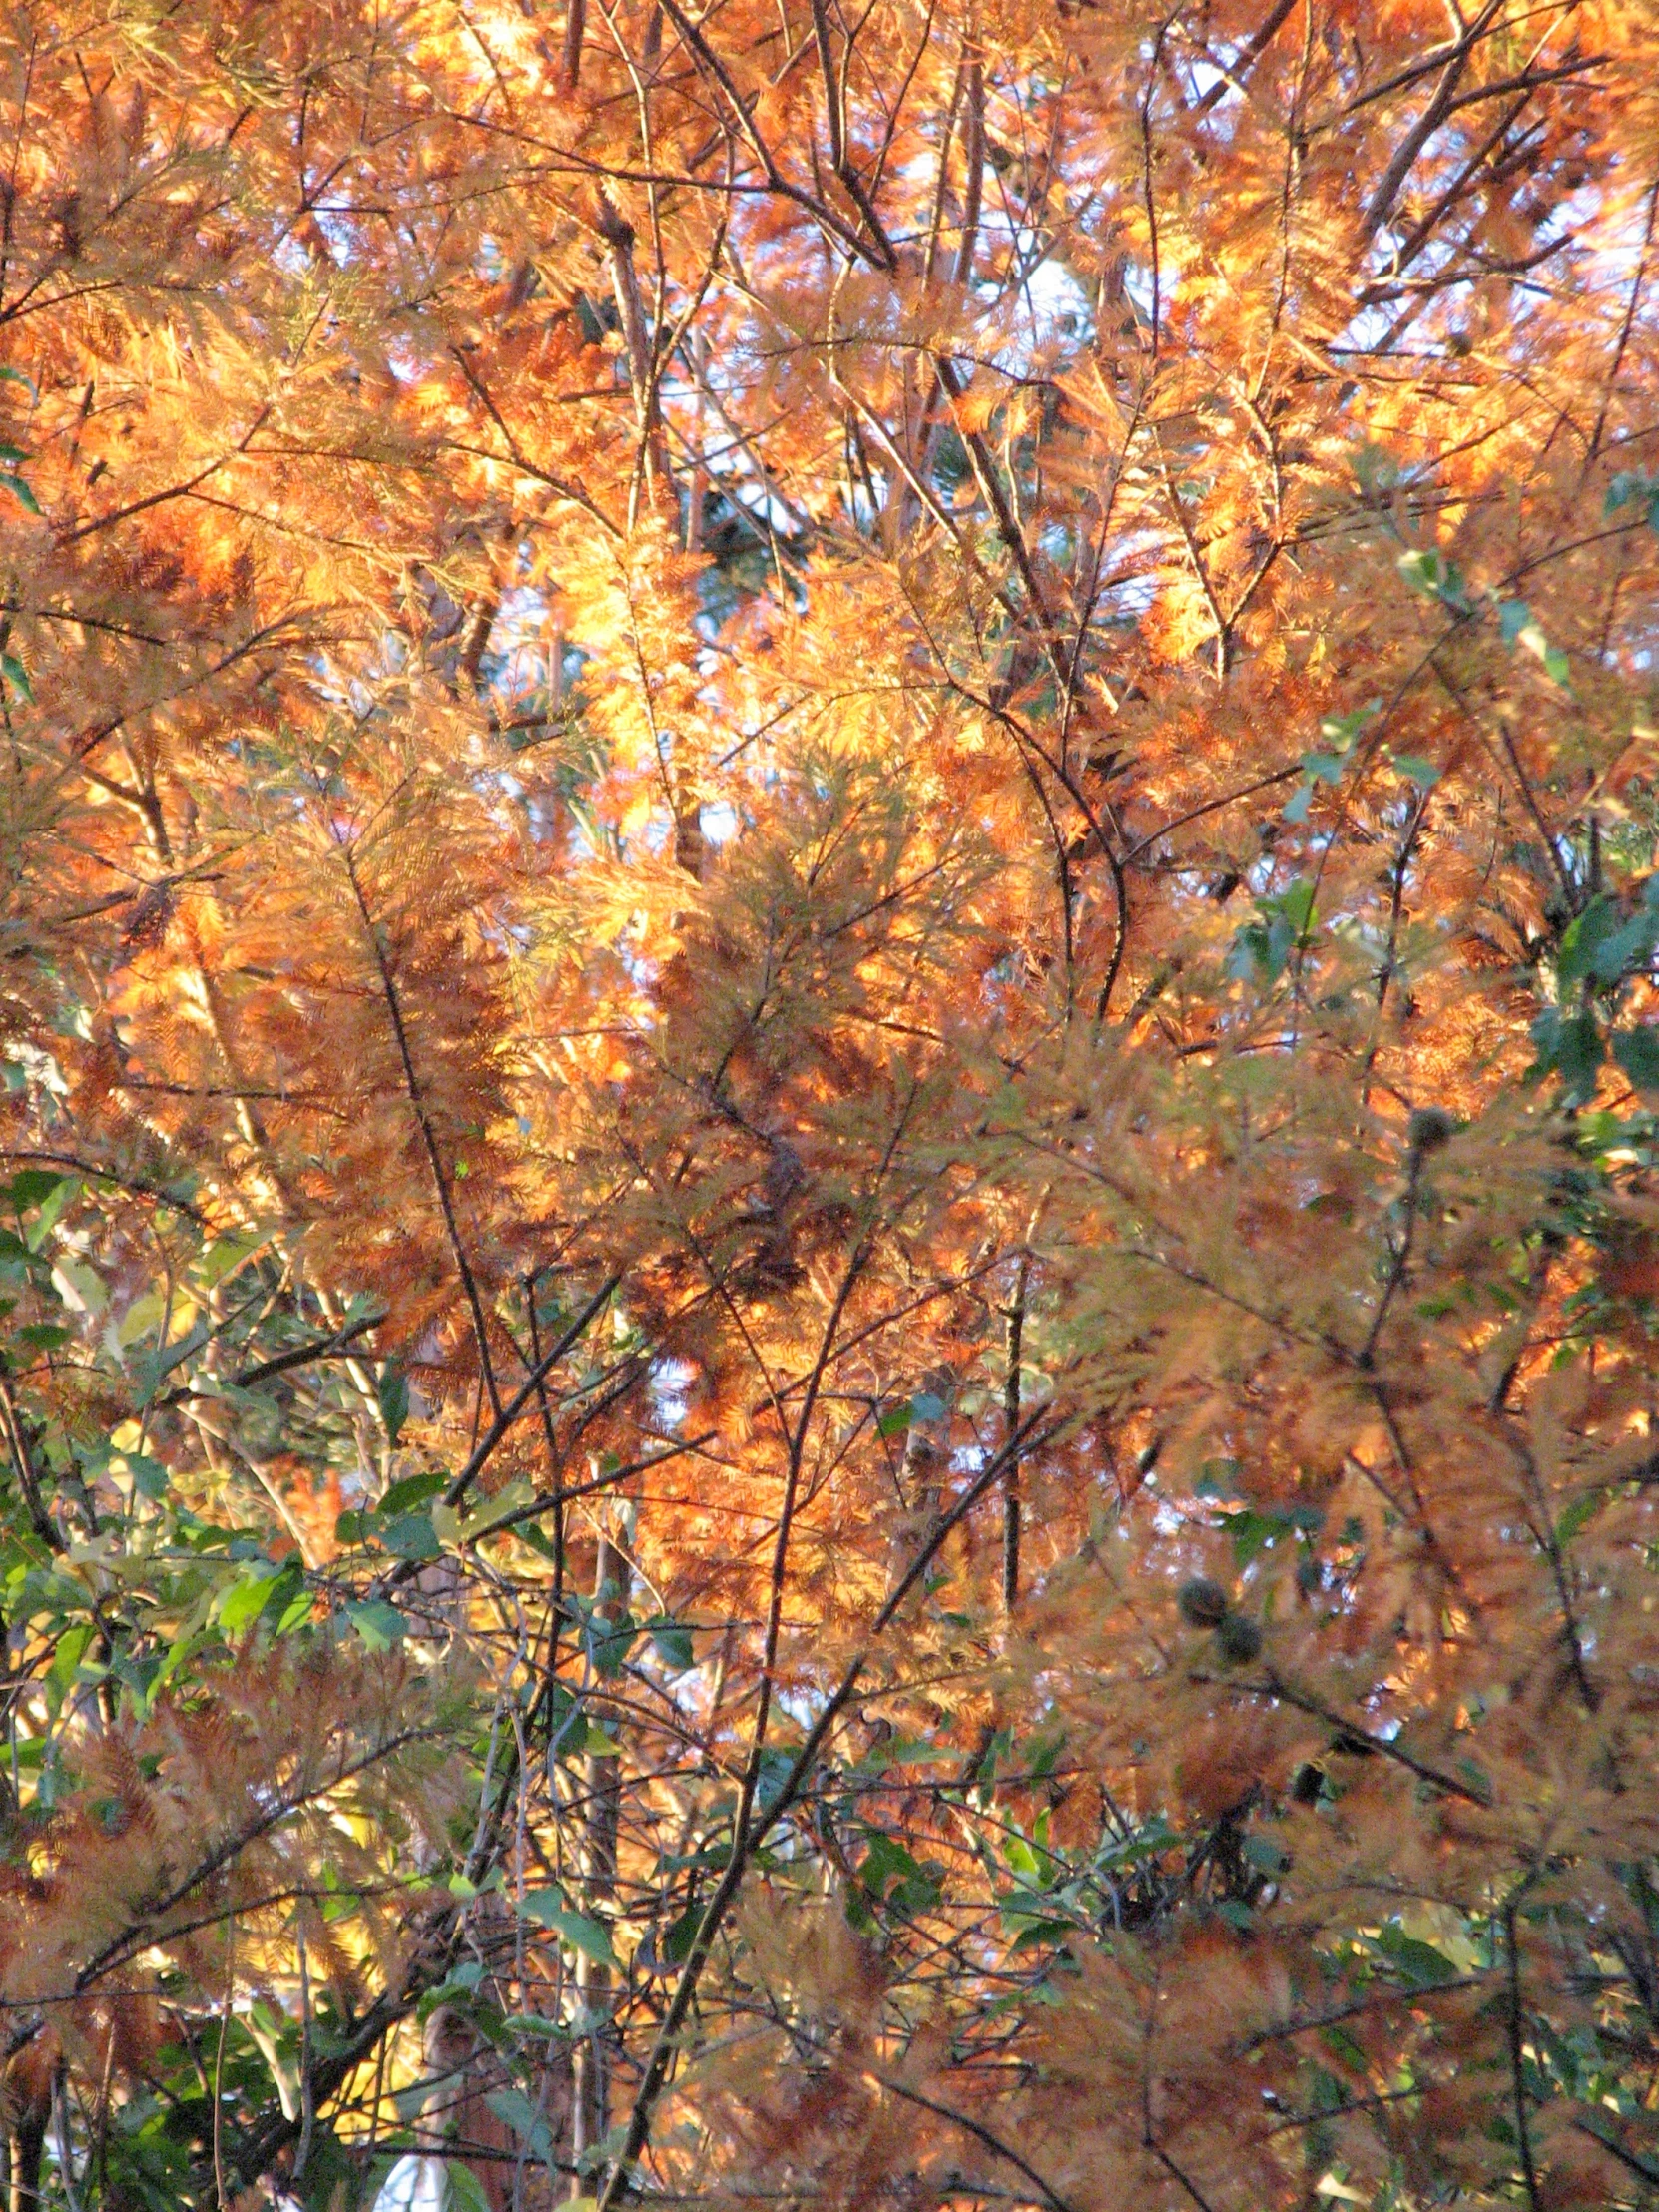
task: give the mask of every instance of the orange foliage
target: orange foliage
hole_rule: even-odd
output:
[[[1659,2186],[1655,1258],[1655,612],[1659,602],[1659,16],[1640,4],[1077,0],[765,0],[107,8],[44,0],[1,25],[0,755],[0,1135],[10,1162],[3,1402],[10,1747],[0,1999],[20,2101],[11,2150],[77,2203],[372,2202],[381,2148],[468,2157],[491,2206],[577,2198],[1098,2208],[1643,2204]]]

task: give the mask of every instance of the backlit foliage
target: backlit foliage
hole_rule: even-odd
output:
[[[12,2207],[365,2207],[417,2158],[457,2205],[1047,2207],[1049,2212],[1637,2207],[1659,2201],[1659,18],[1647,0],[361,0],[40,5],[0,22],[0,1311],[6,1733],[0,1777],[0,2028]]]

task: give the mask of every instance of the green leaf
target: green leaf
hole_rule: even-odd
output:
[[[677,1672],[688,1671],[695,1663],[693,1639],[690,1630],[671,1620],[645,1623],[646,1629],[655,1650],[666,1666]]]
[[[1253,1835],[1246,1838],[1241,1847],[1242,1855],[1249,1864],[1265,1875],[1274,1878],[1284,1873],[1290,1864],[1288,1856],[1276,1845],[1265,1837]]]
[[[1283,916],[1299,937],[1305,935],[1313,917],[1316,895],[1315,886],[1311,880],[1298,880],[1276,898],[1265,902],[1268,908]]]
[[[1615,1061],[1632,1085],[1641,1090],[1659,1091],[1659,1028],[1642,1027],[1614,1033],[1612,1048]]]
[[[533,2014],[515,2013],[507,2015],[503,2023],[506,2029],[518,2037],[550,2042],[564,2039],[569,2031],[563,2022]]]
[[[28,513],[38,516],[41,510],[33,492],[24,479],[15,473],[0,471],[0,487],[8,489]]]
[[[39,1168],[25,1168],[12,1177],[5,1187],[5,1194],[14,1208],[20,1213],[40,1206],[64,1185],[73,1183],[75,1178],[54,1170]]]
[[[1458,568],[1434,549],[1414,549],[1401,556],[1396,566],[1410,588],[1438,600],[1454,612],[1467,613],[1470,607],[1466,584]]]
[[[26,1231],[25,1241],[31,1253],[39,1253],[65,1208],[80,1189],[75,1178],[60,1178],[53,1189],[42,1200],[35,1220]]]
[[[132,1360],[132,1368],[136,1384],[142,1396],[149,1398],[155,1395],[169,1374],[204,1348],[211,1334],[208,1322],[199,1320],[182,1338]]]
[[[408,1476],[390,1484],[374,1509],[377,1515],[389,1518],[410,1512],[425,1504],[446,1487],[447,1477],[439,1472],[426,1472]]]
[[[388,1552],[402,1559],[421,1561],[435,1559],[441,1555],[442,1548],[429,1514],[409,1513],[396,1516],[378,1530],[379,1540]]]
[[[521,2090],[509,2086],[487,2093],[485,2100],[488,2109],[507,2124],[521,2141],[527,2144],[533,2156],[545,2160],[552,2155],[552,2140],[548,2122]]]
[[[89,1623],[78,1623],[65,1630],[59,1637],[47,1678],[62,1699],[72,1685],[84,1654],[95,1632]]]
[[[443,1545],[452,1548],[477,1541],[527,1506],[537,1502],[534,1487],[528,1477],[516,1477],[492,1498],[484,1500],[477,1515],[463,1519],[459,1511],[448,1508],[440,1502],[433,1505],[431,1517],[436,1534]]]
[[[1615,984],[1626,976],[1646,970],[1659,936],[1659,916],[1644,907],[1630,920],[1605,937],[1595,949],[1591,959],[1591,970],[1598,980]]]
[[[1232,1540],[1236,1561],[1242,1568],[1264,1549],[1296,1536],[1316,1533],[1321,1523],[1321,1517],[1315,1508],[1299,1508],[1290,1513],[1264,1513],[1251,1509],[1229,1515],[1224,1525]]]
[[[302,1571],[295,1560],[278,1565],[262,1562],[259,1569],[246,1575],[232,1586],[218,1607],[218,1624],[223,1632],[234,1633],[250,1625],[269,1610],[285,1612],[303,1591]]]
[[[1639,471],[1618,471],[1610,480],[1604,496],[1604,514],[1609,517],[1620,508],[1645,498],[1648,490],[1647,479]]]
[[[395,1448],[409,1411],[410,1399],[406,1374],[398,1364],[388,1361],[381,1370],[377,1384],[377,1395],[380,1411],[385,1422],[389,1443]]]
[[[1028,1770],[1032,1781],[1044,1780],[1053,1773],[1066,1747],[1067,1738],[1063,1729],[1044,1740],[1040,1740],[1032,1747]],[[948,1759],[950,1754],[940,1753],[941,1757]]]
[[[858,1872],[861,1884],[879,1897],[894,1879],[905,1879],[919,1872],[919,1863],[901,1844],[889,1837],[878,1834],[872,1837]],[[1005,1847],[1005,1855],[1010,1866],[1014,1866],[1016,1850],[1023,1853],[1034,1869],[1035,1863],[1027,1847],[1017,1837]]]
[[[1380,708],[1381,701],[1374,699],[1342,716],[1326,717],[1321,724],[1321,735],[1326,740],[1329,751],[1335,754],[1345,754],[1352,749],[1368,724],[1374,719]]]
[[[1243,1494],[1239,1487],[1240,1468],[1236,1460],[1229,1458],[1217,1458],[1204,1461],[1194,1482],[1194,1493],[1200,1497],[1232,1502],[1239,1500]]]
[[[676,1920],[665,1936],[660,1946],[661,1954],[668,1962],[678,1965],[683,1964],[690,1953],[705,1910],[701,1903],[694,1902]]]
[[[1298,880],[1279,895],[1257,899],[1258,919],[1240,929],[1226,964],[1228,973],[1243,982],[1272,983],[1283,973],[1293,951],[1306,940],[1313,914],[1316,896],[1312,881]]]
[[[1063,1942],[1078,1933],[1073,1923],[1046,1916],[1029,1916],[1014,1912],[1005,1912],[1002,1916],[1003,1924],[1012,1932],[1012,1947],[1016,1950],[1033,1948],[1042,1945]]]
[[[306,1623],[312,1616],[314,1605],[311,1593],[300,1586],[290,1601],[277,1612],[272,1624],[272,1632],[276,1637],[285,1636]]]
[[[1376,1947],[1409,1982],[1418,1987],[1438,1987],[1458,1979],[1458,1969],[1453,1962],[1427,1943],[1407,1936],[1396,1925],[1388,1924],[1382,1928],[1374,1941]]]
[[[568,1946],[589,1959],[611,1966],[618,1964],[608,1932],[601,1922],[566,1908],[560,1891],[549,1889],[527,1892],[518,1907],[521,1917],[558,1935]]]
[[[446,2212],[491,2212],[489,2201],[481,2183],[467,2165],[455,2160],[446,2161],[444,2205]]]
[[[1391,757],[1391,765],[1395,771],[1423,790],[1431,789],[1440,780],[1441,772],[1432,764],[1419,756],[1408,754],[1396,754]]]
[[[13,691],[30,704],[34,704],[34,694],[30,677],[24,663],[16,656],[9,653],[0,653],[0,673]]]
[[[1589,1491],[1569,1503],[1559,1516],[1555,1530],[1555,1541],[1557,1548],[1564,1548],[1595,1516],[1605,1501],[1606,1489],[1598,1488]]]
[[[372,1653],[387,1650],[407,1636],[409,1624],[404,1616],[386,1600],[347,1602],[344,1609],[353,1629]]]
[[[1563,993],[1592,972],[1599,949],[1618,931],[1618,912],[1612,901],[1604,896],[1596,896],[1570,924],[1562,936],[1556,963],[1557,983]]]
[[[111,1461],[113,1468],[124,1468],[138,1493],[151,1501],[159,1501],[166,1495],[169,1483],[169,1470],[164,1464],[145,1454],[130,1452]]]
[[[217,1607],[218,1625],[228,1633],[234,1633],[248,1626],[262,1611],[280,1574],[280,1569],[271,1565],[265,1571],[245,1576],[228,1587]]]
[[[42,1323],[26,1325],[16,1331],[16,1342],[31,1350],[55,1350],[70,1340],[71,1331],[63,1325]]]
[[[1542,663],[1550,680],[1565,688],[1570,678],[1570,668],[1566,655],[1559,647],[1552,645],[1524,602],[1512,601],[1503,604],[1499,611],[1500,628],[1506,645],[1525,649]]]
[[[1569,1097],[1582,1101],[1592,1096],[1604,1052],[1602,1033],[1593,1013],[1587,1008],[1566,1019],[1553,1007],[1540,1014],[1532,1024],[1532,1034],[1540,1055],[1532,1075],[1560,1074]]]

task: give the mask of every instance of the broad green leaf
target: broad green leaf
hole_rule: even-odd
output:
[[[270,1608],[280,1611],[290,1606],[303,1588],[302,1572],[296,1561],[267,1567],[264,1563],[231,1587],[218,1606],[218,1626],[227,1633],[236,1633],[259,1618]]]
[[[1289,1864],[1288,1855],[1268,1838],[1257,1835],[1246,1836],[1241,1848],[1242,1855],[1248,1863],[1266,1876],[1277,1877],[1285,1872]]]
[[[400,1558],[419,1561],[435,1559],[441,1555],[442,1548],[430,1514],[406,1513],[393,1517],[378,1528],[378,1539],[385,1549]]]
[[[127,1473],[139,1494],[153,1501],[159,1500],[166,1495],[169,1482],[169,1470],[164,1464],[145,1454],[131,1452],[115,1456],[111,1461],[112,1471]]]
[[[445,1489],[448,1477],[439,1472],[425,1472],[407,1476],[389,1485],[374,1509],[378,1515],[389,1518],[415,1510]]]
[[[61,1698],[72,1685],[83,1656],[93,1639],[94,1628],[85,1622],[72,1625],[59,1636],[52,1663],[46,1677],[54,1686]]]
[[[1391,758],[1391,765],[1395,771],[1423,790],[1428,790],[1440,781],[1441,772],[1431,763],[1419,756],[1408,754],[1393,754]]]
[[[1374,1940],[1375,1946],[1412,1984],[1419,1987],[1441,1986],[1458,1978],[1458,1969],[1453,1962],[1426,1942],[1406,1935],[1396,1926],[1389,1924],[1382,1928]]]
[[[10,1202],[20,1212],[39,1206],[59,1187],[76,1179],[59,1171],[41,1168],[25,1168],[10,1178],[4,1189]]]
[[[431,1522],[438,1537],[445,1546],[452,1548],[477,1541],[537,1498],[534,1486],[528,1477],[518,1477],[508,1483],[492,1498],[483,1501],[478,1512],[468,1518],[439,1502],[432,1507]]]
[[[683,1964],[691,1952],[705,1910],[701,1903],[694,1902],[675,1921],[665,1936],[660,1946],[661,1953],[665,1960],[676,1965]]]
[[[446,2162],[445,2179],[445,2212],[492,2212],[489,2200],[482,2184],[467,2165],[453,2159]]]
[[[504,2121],[537,2158],[545,2160],[552,2154],[552,2136],[547,2120],[521,2090],[509,2086],[489,2092],[485,2099],[488,2109]]]
[[[682,1625],[667,1619],[644,1624],[654,1649],[665,1665],[675,1671],[684,1672],[694,1665],[694,1647],[691,1632]]]
[[[277,1611],[273,1606],[272,1633],[278,1637],[287,1635],[310,1620],[314,1611],[314,1601],[311,1593],[301,1585],[291,1599]]]
[[[597,1962],[613,1966],[618,1963],[608,1931],[599,1921],[571,1910],[564,1905],[561,1893],[555,1890],[539,1890],[526,1893],[518,1908],[522,1917],[558,1935],[570,1948]]]
[[[1582,1101],[1592,1096],[1605,1052],[1602,1032],[1593,1012],[1587,1008],[1565,1018],[1555,1008],[1548,1008],[1534,1020],[1531,1032],[1540,1055],[1531,1075],[1560,1074],[1569,1097]]]
[[[55,1187],[42,1198],[36,1218],[25,1230],[25,1241],[31,1252],[39,1253],[66,1207],[81,1189],[78,1180],[70,1176],[56,1179]]]
[[[1612,1050],[1615,1061],[1630,1082],[1638,1089],[1659,1092],[1659,1028],[1644,1027],[1614,1032]]]
[[[1647,968],[1659,935],[1659,917],[1644,906],[1628,921],[1605,936],[1592,952],[1590,970],[1599,981],[1613,983]]]
[[[398,1364],[388,1361],[381,1370],[377,1384],[378,1404],[385,1423],[389,1442],[395,1449],[411,1405],[406,1374]]]
[[[354,1630],[371,1652],[385,1651],[400,1641],[408,1634],[408,1623],[405,1617],[386,1600],[347,1602],[344,1611]]]

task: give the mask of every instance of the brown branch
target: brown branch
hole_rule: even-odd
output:
[[[993,2154],[1012,2166],[1030,2182],[1054,2212],[1073,2212],[1073,2206],[1024,2157],[1002,2138],[973,2117],[934,2100],[884,2073],[871,2068],[868,2076],[892,2094],[964,2131]]]
[[[1515,1932],[1515,1908],[1513,1899],[1505,1905],[1503,1915],[1506,1941],[1507,1979],[1506,2029],[1517,2142],[1529,2206],[1536,2212],[1539,2205],[1538,2180],[1531,2142],[1524,2075],[1521,1997]]]
[[[482,1376],[496,1421],[501,1420],[502,1406],[480,1293],[462,1240],[447,1175],[414,1063],[401,1002],[380,926],[371,917],[350,845],[342,842],[340,849],[354,899],[368,939],[398,1051],[407,1093],[429,1164],[449,1242],[472,1319]]]
[[[940,1516],[875,1617],[869,1633],[810,1729],[775,1799],[752,1823],[740,1849],[737,1842],[701,1920],[679,1979],[649,2055],[621,2149],[599,2200],[599,2212],[613,2212],[633,2187],[629,2176],[648,2140],[655,2109],[665,2087],[683,2029],[716,1938],[757,1850],[799,1798],[832,1726],[850,1700],[868,1664],[872,1651],[955,1527],[1002,1476],[1010,1460],[1049,1440],[1063,1424],[1035,1415],[987,1463],[949,1512]]]
[[[0,1410],[3,1414],[8,1444],[28,1515],[37,1535],[50,1551],[60,1554],[68,1548],[46,1509],[25,1426],[13,1395],[9,1379],[0,1378]]]
[[[1386,218],[1422,148],[1445,119],[1473,48],[1502,6],[1503,0],[1487,0],[1486,6],[1465,30],[1450,54],[1439,82],[1420,116],[1402,140],[1361,217],[1360,242],[1368,244]]]

